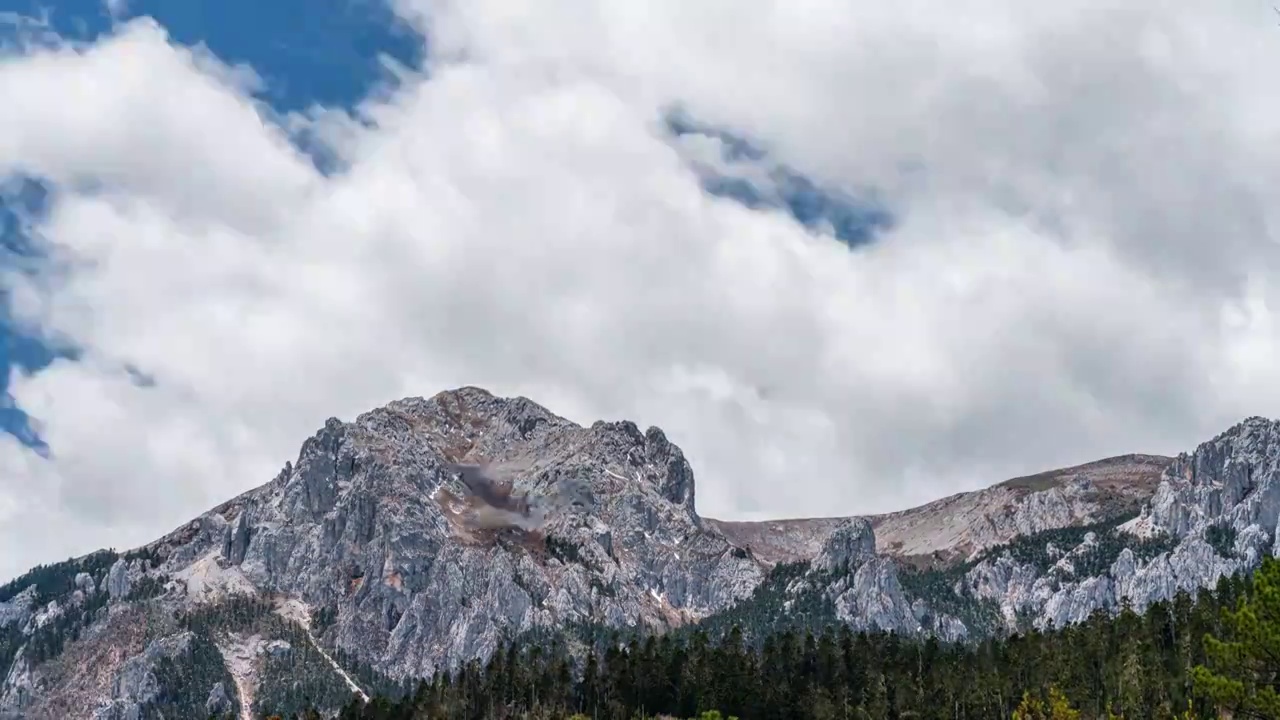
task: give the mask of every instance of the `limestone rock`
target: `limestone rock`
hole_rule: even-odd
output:
[[[193,638],[175,619],[193,610],[243,597],[267,604],[297,630],[289,642],[259,638],[253,652],[224,655],[234,688],[216,678],[191,701],[223,712],[251,693],[254,664],[308,650],[303,641],[356,660],[393,679],[420,677],[489,655],[510,638],[585,624],[620,628],[672,628],[714,616],[752,594],[778,563],[809,562],[808,566],[787,565],[780,613],[805,598],[852,627],[961,640],[999,629],[1058,627],[1130,604],[1137,608],[1211,585],[1224,574],[1250,569],[1277,547],[1280,516],[1280,424],[1254,417],[1177,459],[1134,455],[1015,480],[891,515],[757,523],[710,521],[697,514],[695,476],[681,450],[659,430],[624,421],[579,426],[524,398],[500,398],[476,387],[405,399],[344,422],[330,418],[275,478],[181,526],[144,549],[70,572],[56,597],[10,586],[0,604],[0,625],[29,636],[72,612],[87,618],[82,634],[58,660],[84,681],[74,696],[86,714],[102,719],[135,717],[160,690],[156,663],[185,656]],[[45,665],[29,665],[21,649],[0,673],[0,718],[27,717],[52,690]],[[1085,536],[1059,530],[1131,516],[1129,522]]]

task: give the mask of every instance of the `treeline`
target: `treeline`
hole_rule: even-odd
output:
[[[24,648],[24,656],[28,663],[36,665],[61,653],[66,644],[77,639],[81,631],[95,619],[108,600],[107,592],[98,590],[112,565],[120,555],[108,550],[96,552],[82,558],[69,560],[51,565],[41,565],[0,587],[0,603],[12,602],[21,592],[34,588],[31,605],[37,607],[54,599],[63,599],[62,611],[45,620],[28,635],[24,634],[24,623],[12,622],[0,628],[0,673],[7,672],[20,650]],[[89,574],[93,588],[80,603],[74,604],[68,599],[76,591],[75,578],[80,573]]]
[[[1120,525],[1135,516],[1116,516],[1088,525],[1053,529],[1014,538],[1007,543],[994,546],[964,562],[938,566],[899,566],[898,579],[908,602],[922,601],[930,610],[918,619],[927,631],[947,637],[952,622],[959,620],[970,638],[1006,635],[1010,627],[997,601],[975,595],[964,578],[978,565],[1005,556],[1050,578],[1053,590],[1061,589],[1063,583],[1105,574],[1127,548],[1140,563],[1172,550],[1177,540],[1163,532],[1141,539],[1117,530]],[[851,566],[816,572],[809,560],[776,565],[750,597],[700,622],[699,627],[707,629],[713,639],[722,639],[735,624],[743,628],[747,642],[758,646],[763,636],[788,631],[821,633],[823,629],[839,622],[829,588],[857,570]],[[1222,557],[1232,557],[1235,537],[1229,526],[1212,526],[1207,536]],[[1020,632],[1030,630],[1035,616],[1019,612],[1012,623]],[[1069,555],[1070,562],[1059,566],[1059,561]]]
[[[180,623],[183,628],[207,638],[227,637],[236,632],[241,638],[256,637],[263,643],[262,649],[252,648],[253,653],[261,652],[257,674],[258,682],[254,701],[255,707],[266,708],[283,717],[303,716],[308,708],[317,708],[331,713],[348,701],[352,694],[344,679],[340,677],[300,625],[276,612],[273,601],[261,597],[235,596],[182,615]],[[400,697],[406,694],[399,686],[366,666],[351,662],[350,657],[340,656],[364,686],[392,697]],[[168,714],[163,717],[192,717]]]
[[[345,720],[561,718],[711,717],[713,713],[753,720],[901,720],[1082,719],[1280,718],[1280,564],[1269,558],[1255,577],[1224,578],[1215,589],[1156,604],[1140,615],[1127,608],[1112,618],[1099,613],[1080,625],[1054,632],[1032,632],[970,646],[831,628],[820,632],[791,630],[771,635],[756,649],[737,627],[716,643],[705,633],[615,640],[602,653],[590,652],[582,663],[562,645],[509,646],[484,664],[472,663],[455,673],[438,675],[399,700],[352,701],[339,715]]]

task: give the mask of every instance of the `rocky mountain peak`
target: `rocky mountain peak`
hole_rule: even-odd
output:
[[[319,432],[305,442],[295,465],[287,467],[277,481],[286,485],[287,506],[314,516],[328,512],[355,472],[355,462],[376,463],[389,467],[417,467],[424,476],[437,469],[462,464],[486,465],[499,470],[518,492],[542,491],[568,473],[565,466],[597,461],[617,466],[614,474],[649,482],[663,500],[694,510],[694,477],[682,452],[655,426],[642,433],[633,421],[598,422],[584,429],[524,397],[503,398],[477,387],[464,387],[427,398],[406,398],[362,414],[349,424],[332,417]],[[613,482],[606,476],[585,479],[609,491]],[[412,479],[412,474],[399,473],[400,479]],[[627,468],[643,472],[623,473]]]
[[[1179,454],[1164,475],[1164,480],[1151,502],[1149,517],[1153,527],[1178,535],[1204,535],[1216,528],[1229,529],[1236,537],[1242,553],[1259,553],[1274,543],[1280,515],[1280,422],[1258,417],[1250,417],[1188,453]]]
[[[876,555],[876,538],[870,521],[864,518],[849,518],[834,529],[819,553],[814,559],[812,564],[815,569],[823,571],[835,571],[839,569],[856,568]]]
[[[399,400],[359,416],[353,424],[366,433],[364,439],[395,443],[427,444],[432,446],[450,462],[463,462],[473,457],[499,455],[518,446],[537,446],[550,434],[579,427],[527,398],[502,398],[478,387],[464,387],[439,393],[429,398],[416,397]]]
[[[111,586],[124,588],[142,573],[173,578],[168,598],[185,605],[216,603],[241,594],[283,598],[329,619],[320,638],[393,677],[417,676],[491,653],[503,639],[531,631],[580,624],[675,626],[719,610],[750,593],[763,574],[759,562],[699,519],[694,508],[694,475],[681,450],[656,427],[643,432],[632,421],[598,422],[584,429],[525,398],[500,398],[480,388],[466,387],[429,397],[398,400],[347,422],[331,419],[303,444],[297,458],[271,482],[205,514],[149,547],[160,559],[152,571],[122,562],[111,569]]]
[[[693,473],[682,451],[659,430],[620,420],[580,426],[525,398],[503,398],[472,386],[422,398],[401,399],[345,422],[331,417],[271,481],[211,510],[150,545],[124,554],[105,551],[37,571],[0,589],[0,718],[91,716],[100,720],[154,715],[164,668],[179,664],[208,683],[189,685],[177,716],[198,716],[212,708],[252,715],[279,706],[305,675],[331,708],[384,682],[421,677],[490,655],[509,639],[558,637],[574,644],[597,628],[666,630],[689,624],[845,623],[857,628],[932,634],[951,641],[1034,626],[1060,626],[1131,601],[1135,608],[1213,583],[1275,551],[1280,508],[1280,423],[1252,417],[1177,459],[1133,454],[1019,478],[896,513],[875,516],[758,522],[722,522],[698,517]]]

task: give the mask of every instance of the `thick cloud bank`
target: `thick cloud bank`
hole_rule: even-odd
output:
[[[346,418],[395,398],[470,384],[530,397],[580,422],[624,417],[660,426],[686,450],[698,474],[700,511],[731,518],[885,511],[1017,474],[1128,451],[1178,452],[1248,414],[1280,415],[1275,278],[1280,177],[1280,30],[1265,3],[975,0],[938,2],[473,0],[404,2],[397,9],[427,34],[428,65],[351,115],[331,108],[283,118],[253,99],[261,80],[196,48],[178,46],[153,22],[135,19],[91,45],[12,48],[0,63],[0,177],[38,177],[53,189],[47,215],[35,228],[47,256],[34,272],[6,276],[21,320],[81,352],[30,377],[14,376],[11,390],[52,450],[45,460],[11,439],[0,450],[0,576],[98,546],[138,544],[274,474],[328,415]],[[706,188],[718,162],[774,197],[781,166],[823,188],[874,201],[893,220],[852,248],[828,228],[768,204],[751,208]],[[295,141],[324,141],[341,172],[321,173]],[[677,110],[720,132],[674,134],[667,119]],[[746,137],[768,157],[735,155],[725,142]]]

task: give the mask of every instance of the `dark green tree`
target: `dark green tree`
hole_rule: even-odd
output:
[[[1280,592],[1280,562],[1268,557],[1256,574],[1251,591],[1239,599],[1234,610],[1223,609],[1224,639],[1206,635],[1204,641],[1208,662],[1195,668],[1193,674],[1195,689],[1217,706],[1230,712],[1235,718],[1280,719]],[[1228,581],[1224,593],[1233,598],[1239,595],[1236,584]]]

